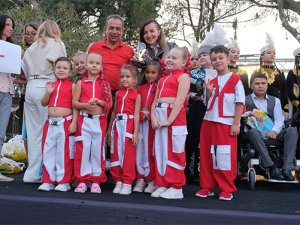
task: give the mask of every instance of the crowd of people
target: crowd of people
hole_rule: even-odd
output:
[[[200,189],[196,194],[197,198],[213,196],[216,187],[220,189],[219,200],[231,200],[236,189],[238,142],[241,117],[255,117],[258,122],[262,122],[262,116],[253,110],[258,109],[269,115],[275,126],[263,137],[261,132],[252,127],[246,135],[261,157],[263,166],[269,171],[272,179],[295,181],[292,171],[297,147],[298,133],[295,127],[284,128],[284,120],[296,113],[300,104],[299,77],[300,48],[295,50],[295,68],[289,72],[286,80],[283,72],[276,67],[275,62],[276,51],[273,44],[269,43],[261,49],[260,55],[261,65],[252,75],[250,81],[246,72],[238,67],[240,51],[237,41],[225,42],[218,42],[206,39],[196,51],[189,52],[187,48],[168,42],[160,25],[156,20],[148,20],[140,27],[140,41],[146,44],[146,50],[142,55],[135,53],[132,47],[121,41],[124,30],[124,20],[118,15],[109,15],[104,28],[105,38],[89,45],[88,49],[75,54],[71,61],[67,56],[66,48],[61,38],[61,32],[56,22],[48,19],[40,25],[30,24],[25,27],[24,36],[26,48],[22,54],[23,67],[22,73],[16,80],[11,74],[0,72],[0,151],[4,142],[14,91],[14,83],[26,84],[24,107],[22,134],[26,144],[28,163],[23,180],[27,183],[42,183],[37,189],[41,191],[70,191],[72,183],[77,184],[73,192],[84,193],[88,190],[92,193],[101,193],[101,183],[107,182],[106,159],[110,160],[109,171],[115,182],[114,194],[129,195],[132,191],[150,193],[152,197],[159,197],[169,199],[180,199],[184,197],[182,187],[188,182],[200,183]],[[275,139],[284,143],[284,162],[281,169],[273,162],[268,153],[264,139]],[[1,40],[11,42],[15,24],[12,18],[5,15],[0,15],[0,30]],[[0,174],[0,181],[12,181],[13,179]],[[192,74],[198,75],[196,82],[192,81]],[[293,107],[292,112],[288,107],[289,99]],[[207,37],[221,33],[212,31]],[[1,57],[5,57],[5,53],[0,52]]]

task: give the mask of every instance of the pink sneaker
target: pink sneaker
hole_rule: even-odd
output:
[[[232,200],[233,197],[232,193],[222,192],[220,192],[219,196],[219,200],[229,201]]]
[[[85,183],[81,183],[75,188],[74,192],[79,193],[85,193],[87,190],[87,185]]]
[[[90,192],[92,193],[96,193],[100,194],[101,193],[101,189],[99,184],[95,183],[94,182],[91,186]]]
[[[203,198],[214,196],[214,194],[213,190],[207,189],[200,189],[195,195],[195,196]]]

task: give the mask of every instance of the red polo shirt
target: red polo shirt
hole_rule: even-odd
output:
[[[116,90],[119,88],[120,84],[119,85],[120,77],[120,68],[125,64],[129,64],[134,54],[133,48],[121,41],[120,41],[118,46],[116,48],[112,49],[106,45],[107,38],[105,38],[97,42],[92,43],[92,44],[88,50],[88,53],[93,52],[95,52],[101,54],[103,59],[103,72],[104,78],[108,81],[110,85],[112,90]]]

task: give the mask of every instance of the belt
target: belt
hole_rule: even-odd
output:
[[[38,79],[55,79],[55,75],[54,74],[50,74],[48,75],[29,75],[29,80]]]
[[[156,107],[161,108],[172,108],[173,106],[173,104],[169,103],[158,103],[157,102]]]
[[[71,115],[63,117],[61,117],[57,118],[51,117],[50,116],[48,120],[50,125],[58,126],[58,125],[62,124],[66,121],[68,121],[72,119],[74,117]]]
[[[117,114],[116,116],[116,120],[118,121],[121,120],[132,119],[135,117],[133,115],[121,114]]]
[[[102,116],[104,116],[104,114],[98,115],[93,115],[88,113],[82,112],[80,112],[80,115],[84,115],[83,116],[91,119],[98,118]]]

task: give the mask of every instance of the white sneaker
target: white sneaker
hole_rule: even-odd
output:
[[[117,182],[113,191],[114,194],[119,194],[122,188],[122,182]]]
[[[145,183],[144,179],[137,179],[135,187],[133,189],[134,192],[143,192],[145,187]]]
[[[154,186],[154,181],[152,181],[148,183],[148,185],[144,191],[146,193],[151,193],[151,194],[155,191],[156,191],[158,187],[156,186]]]
[[[121,195],[128,195],[132,193],[132,185],[128,184],[123,184],[122,187],[121,191],[118,193]]]
[[[155,197],[156,198],[160,197],[161,194],[167,190],[167,188],[165,187],[159,187],[155,190],[157,191],[154,191],[151,195],[151,197]]]
[[[182,187],[181,189],[169,188],[168,190],[160,194],[161,199],[162,198],[169,199],[180,199],[184,198],[182,190]]]
[[[10,177],[4,176],[4,175],[0,173],[0,182],[10,182],[14,180],[15,179]]]
[[[70,190],[71,188],[69,184],[70,183],[65,183],[63,184],[59,184],[56,186],[54,190],[57,191],[62,192],[66,192]]]
[[[41,191],[49,191],[54,190],[55,186],[52,184],[48,183],[44,183],[38,187],[38,190]]]

